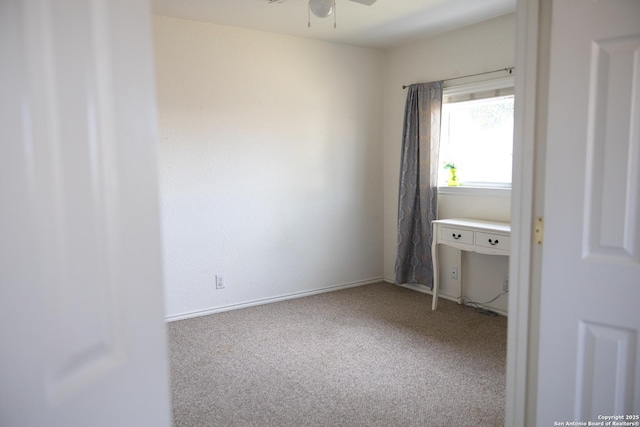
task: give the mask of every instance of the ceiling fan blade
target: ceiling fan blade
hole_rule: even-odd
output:
[[[374,4],[377,0],[349,0],[351,1],[362,4],[370,6]]]

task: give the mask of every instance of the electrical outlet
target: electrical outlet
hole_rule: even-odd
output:
[[[224,276],[220,275],[216,275],[216,289],[224,289],[225,287]]]
[[[458,280],[458,267],[454,266],[451,269],[451,279],[454,280]]]
[[[509,290],[509,281],[508,277],[505,277],[503,281],[503,291],[508,292]]]

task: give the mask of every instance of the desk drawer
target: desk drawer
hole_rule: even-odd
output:
[[[473,245],[473,231],[461,229],[442,227],[441,232],[441,240],[443,240],[460,243],[471,245]]]
[[[488,248],[510,251],[510,237],[508,236],[490,233],[476,232],[475,234],[476,236],[475,245]]]

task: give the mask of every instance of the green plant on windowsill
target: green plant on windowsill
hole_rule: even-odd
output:
[[[447,181],[447,185],[450,186],[460,186],[460,184],[457,178],[457,168],[455,164],[453,163],[447,163],[444,165],[444,169],[449,170],[449,177]]]

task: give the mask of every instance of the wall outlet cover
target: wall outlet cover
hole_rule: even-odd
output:
[[[224,276],[220,275],[216,275],[216,289],[224,289],[225,287]]]

